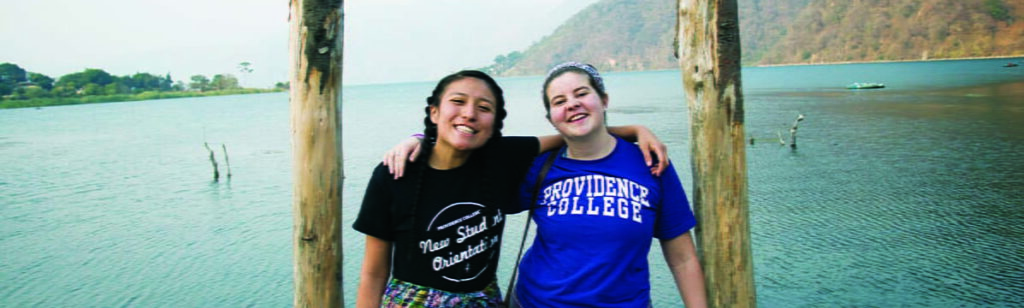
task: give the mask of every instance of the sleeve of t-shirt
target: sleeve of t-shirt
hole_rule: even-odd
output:
[[[656,221],[654,236],[659,239],[671,239],[683,234],[696,226],[696,221],[686,197],[684,190],[677,173],[673,167],[669,166],[664,174],[660,175],[662,194],[662,199],[661,208]]]
[[[522,137],[517,136],[513,137],[503,137],[499,139],[492,150],[499,156],[499,161],[511,172],[520,177],[526,172],[537,155],[540,147],[539,139],[536,137]]]
[[[353,229],[362,233],[385,240],[391,241],[395,240],[392,228],[392,217],[390,210],[393,195],[389,189],[390,175],[386,166],[380,164],[375,169],[367,186],[359,213],[353,225]]]
[[[501,174],[502,183],[509,192],[508,198],[516,198],[520,188],[520,184],[525,175],[530,168],[539,150],[539,140],[535,137],[503,137],[490,149],[494,160],[497,164]],[[521,211],[517,200],[511,200],[503,210],[508,214],[517,213]]]
[[[534,203],[534,194],[537,188],[537,178],[544,163],[553,152],[549,151],[540,154],[532,160],[528,169],[519,184],[517,199],[514,204],[518,207],[509,213],[517,213],[538,207],[538,205]],[[557,148],[553,151],[560,151]]]

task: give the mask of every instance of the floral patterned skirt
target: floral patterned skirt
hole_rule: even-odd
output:
[[[392,308],[403,308],[407,307],[424,308],[447,308],[451,307],[480,308],[498,307],[502,300],[501,292],[496,281],[488,285],[484,290],[466,293],[454,293],[414,284],[396,279],[392,279],[386,287],[381,303],[381,307]]]

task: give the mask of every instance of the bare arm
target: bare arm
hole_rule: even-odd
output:
[[[608,128],[610,133],[631,142],[637,142],[644,156],[646,165],[651,167],[651,173],[658,176],[666,169],[669,164],[667,156],[667,146],[660,141],[648,128],[640,125],[629,125],[625,126],[613,126]],[[537,136],[540,143],[540,153],[556,149],[566,144],[560,135]],[[659,160],[657,163],[652,164],[652,155]]]
[[[644,156],[646,165],[651,168],[651,173],[659,177],[669,165],[669,161],[667,151],[667,146],[660,141],[648,128],[640,125],[628,125],[626,126],[613,126],[608,128],[610,133],[632,142],[636,141]],[[658,162],[653,162],[653,158],[657,158]]]
[[[548,135],[544,136],[537,136],[540,145],[538,154],[549,151],[557,149],[565,145],[564,139],[559,135]]]
[[[403,140],[385,153],[382,160],[384,165],[389,167],[389,173],[393,175],[395,180],[402,177],[404,173],[406,163],[414,161],[420,152],[421,139],[414,137],[410,137]]]
[[[704,285],[704,275],[699,260],[698,260],[693,242],[689,232],[669,240],[662,240],[661,245],[663,254],[676,282],[677,288],[687,308],[700,307],[707,307],[705,283]]]
[[[375,308],[380,307],[380,302],[390,274],[391,244],[390,242],[371,236],[366,236],[366,245],[356,302],[357,307],[362,308]]]
[[[652,174],[660,176],[669,165],[667,150],[667,146],[660,141],[649,129],[640,125],[629,125],[627,126],[617,126],[609,127],[609,132],[632,142],[637,142],[645,158],[645,162],[651,169]],[[397,179],[403,176],[406,164],[413,161],[420,154],[420,138],[410,137],[402,141],[383,155],[383,164],[389,167],[389,172]],[[539,144],[539,153],[556,149],[565,145],[565,141],[558,135],[537,136]],[[653,158],[657,158],[659,162],[652,162]]]

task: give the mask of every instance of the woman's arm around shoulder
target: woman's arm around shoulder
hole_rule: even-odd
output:
[[[631,142],[636,142],[644,157],[646,166],[650,167],[651,175],[660,176],[667,168],[669,164],[667,152],[667,146],[663,143],[646,127],[639,125],[628,125],[626,126],[613,126],[608,128],[610,133]],[[537,136],[540,146],[538,154],[565,146],[565,142],[560,135]],[[656,162],[652,161],[655,159],[659,160]]]
[[[696,251],[689,231],[672,239],[666,240],[661,240],[662,251],[666,261],[672,273],[679,292],[684,301],[686,307],[690,308],[701,307],[707,307],[706,292],[704,280],[704,275],[699,261],[696,255]]]
[[[413,162],[419,155],[421,148],[422,139],[412,136],[401,141],[396,145],[385,153],[382,159],[383,165],[388,167],[390,175],[391,173],[394,179],[397,179],[403,176],[407,162]]]
[[[610,133],[631,142],[636,142],[642,153],[646,164],[650,169],[652,175],[659,176],[667,169],[669,162],[667,151],[667,146],[658,139],[647,127],[640,125],[629,125],[625,126],[612,126],[608,128]],[[653,159],[657,159],[656,163]]]
[[[650,167],[653,175],[660,176],[669,165],[667,146],[663,143],[646,127],[639,125],[609,126],[609,132],[630,141],[636,141],[644,157],[646,165]],[[401,141],[383,155],[382,161],[396,180],[403,176],[407,163],[414,161],[421,151],[421,139],[414,137],[410,137]],[[536,136],[539,146],[536,154],[556,149],[565,145],[564,139],[559,135]],[[652,161],[657,158],[657,162]]]

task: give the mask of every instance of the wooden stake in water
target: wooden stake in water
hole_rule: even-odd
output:
[[[231,172],[229,159],[227,151],[226,146],[225,144],[222,144],[222,148],[224,156],[227,171],[226,178],[230,180],[231,176],[232,176]]]
[[[209,147],[207,142],[204,142],[204,146],[209,152],[209,158],[213,168],[213,177],[215,182],[219,181],[219,174],[218,165],[215,159],[215,155],[211,148]]]
[[[796,142],[796,138],[798,126],[801,121],[804,120],[804,115],[800,113],[790,129],[791,136],[790,141],[790,147],[795,150],[797,146]]]
[[[696,243],[704,272],[709,307],[755,307],[756,302],[750,241],[743,101],[740,80],[740,49],[739,24],[736,0],[678,0],[677,12],[676,53],[682,73],[691,121],[691,153],[694,182],[693,197],[695,211],[698,221],[696,229]]]
[[[343,183],[341,103],[343,27],[343,3],[339,0],[290,0],[290,103],[293,155],[293,190],[294,307],[344,307],[342,267],[341,199]]]

